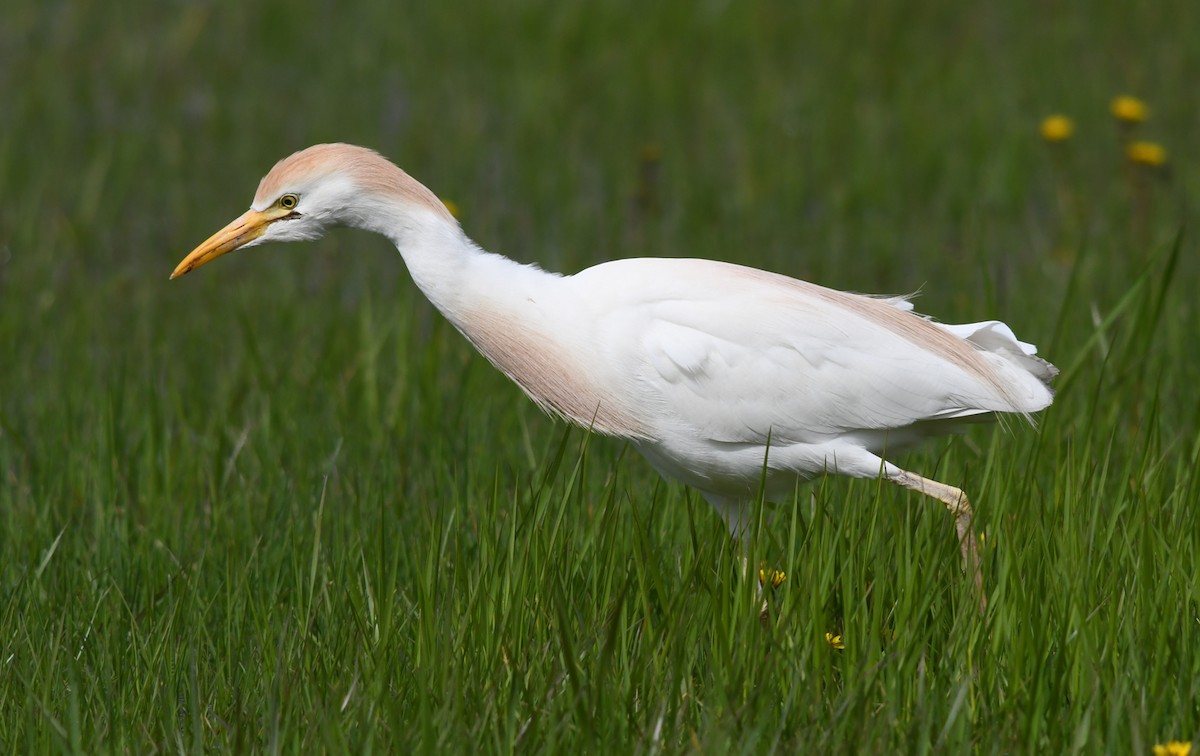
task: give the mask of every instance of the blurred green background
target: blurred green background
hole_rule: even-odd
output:
[[[1197,269],[1192,217],[1200,114],[1200,6],[1194,2],[579,3],[575,2],[13,2],[0,9],[0,591],[0,743],[12,749],[120,750],[285,748],[696,750],[1015,750],[1140,752],[1200,728],[1196,565]],[[917,309],[953,323],[1000,317],[1063,369],[1059,400],[1039,428],[973,433],[962,444],[935,445],[919,468],[977,494],[981,516],[1015,545],[992,566],[1002,587],[986,621],[967,610],[942,512],[865,483],[822,482],[813,506],[833,514],[803,521],[787,506],[762,551],[793,574],[775,634],[760,629],[716,517],[616,444],[565,433],[502,379],[423,301],[385,240],[344,230],[315,245],[255,249],[168,284],[169,271],[192,247],[248,206],[259,177],[288,153],[324,140],[376,147],[457,207],[466,232],[487,249],[567,273],[616,256],[700,256],[749,264],[839,288],[879,293],[922,291]],[[820,632],[894,624],[897,615],[914,619],[904,644],[831,654]],[[1121,93],[1147,101],[1150,119],[1121,128],[1108,106]],[[1122,152],[1133,137],[1165,146],[1166,166],[1134,165]],[[1073,118],[1073,137],[1047,144],[1038,123],[1053,112]],[[897,587],[866,590],[876,572]]]

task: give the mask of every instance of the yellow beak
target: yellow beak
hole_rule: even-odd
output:
[[[249,210],[198,246],[179,263],[170,277],[174,279],[227,253],[240,248],[260,237],[271,223],[288,215],[291,211],[277,207],[271,207],[264,211]]]

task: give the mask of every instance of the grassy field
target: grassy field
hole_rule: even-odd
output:
[[[750,752],[1139,753],[1200,734],[1200,357],[1196,225],[1200,4],[1099,2],[653,3],[513,2],[500,9],[459,2],[15,2],[0,13],[0,751]],[[907,467],[965,488],[976,503],[991,604],[980,617],[959,565],[949,516],[932,502],[875,481],[818,480],[761,517],[750,559],[787,570],[765,628],[720,521],[694,492],[661,480],[632,450],[546,419],[424,303],[386,241],[346,230],[318,244],[246,251],[171,284],[166,276],[190,248],[245,208],[262,173],[291,150],[333,139],[375,146],[459,207],[466,231],[487,248],[565,272],[623,255],[704,256],[759,266],[835,287],[886,294],[922,290],[917,308],[952,323],[1001,317],[1061,368],[1058,399],[1034,427],[980,428],[905,457]],[[1126,162],[1121,140],[1151,138],[1169,150],[1165,171]],[[1152,118],[1123,132],[1107,110],[1121,92],[1145,98]],[[1055,111],[1074,118],[1075,135],[1057,146],[1040,139],[1038,122]]]

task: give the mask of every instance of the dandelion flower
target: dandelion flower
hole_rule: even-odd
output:
[[[1158,143],[1146,141],[1136,141],[1129,144],[1126,150],[1126,155],[1131,162],[1152,167],[1162,167],[1167,161],[1167,153],[1164,147]]]
[[[759,573],[759,578],[760,584],[765,586],[769,584],[772,588],[776,588],[786,580],[786,574],[782,571],[771,568],[760,568]]]
[[[837,650],[843,650],[845,648],[842,635],[829,632],[825,633],[825,640],[831,647]]]
[[[1189,756],[1191,749],[1191,741],[1170,741],[1163,744],[1157,744],[1153,746],[1153,752],[1154,756]]]
[[[1143,101],[1131,96],[1123,95],[1114,99],[1110,106],[1111,114],[1119,121],[1129,124],[1140,123],[1148,118],[1148,109]]]
[[[1041,123],[1040,130],[1042,138],[1049,143],[1059,143],[1068,140],[1074,133],[1074,122],[1069,118],[1059,114],[1047,116]]]
[[[460,208],[458,204],[452,200],[443,198],[439,198],[447,209],[455,219],[460,219]]]

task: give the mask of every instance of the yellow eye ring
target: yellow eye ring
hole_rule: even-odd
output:
[[[290,210],[296,207],[298,203],[298,197],[294,194],[285,194],[279,198],[278,203],[281,208]]]

